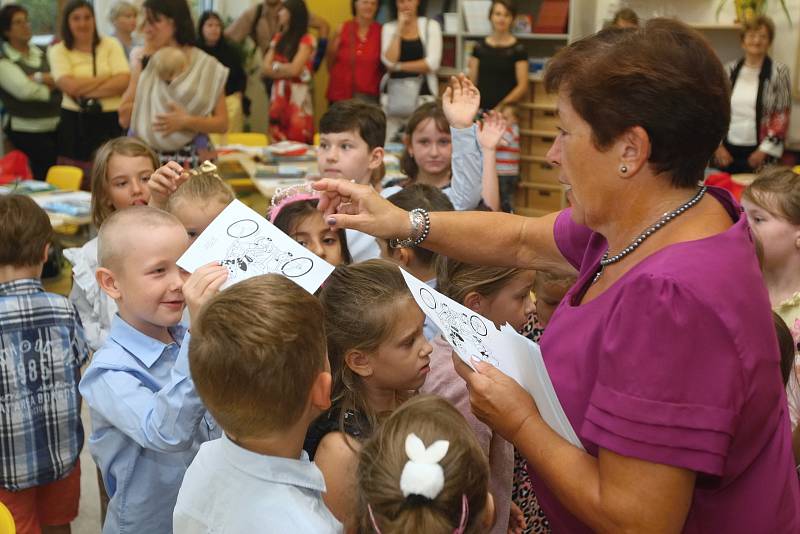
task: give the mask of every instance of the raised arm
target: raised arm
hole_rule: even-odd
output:
[[[501,141],[507,125],[505,120],[499,112],[493,111],[485,115],[478,137],[483,155],[482,197],[486,205],[494,211],[501,211],[501,206],[499,187],[499,182],[496,165],[496,150]]]

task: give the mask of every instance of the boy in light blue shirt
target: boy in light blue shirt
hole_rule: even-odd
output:
[[[194,313],[209,295],[215,292],[227,276],[223,266],[205,266],[184,282],[186,275],[175,263],[190,243],[182,224],[170,214],[150,207],[132,207],[114,213],[100,228],[98,243],[98,285],[117,302],[118,309],[105,344],[95,355],[80,384],[80,391],[90,408],[93,430],[89,440],[89,448],[100,471],[110,500],[103,530],[105,534],[130,532],[153,534],[172,533],[171,515],[183,475],[201,443],[219,436],[219,432],[195,391],[188,367],[188,334],[180,323],[185,302]]]
[[[193,377],[200,396],[225,432],[222,439],[203,444],[185,475],[174,511],[174,533],[181,534],[204,532],[227,533],[252,533],[259,532],[324,534],[342,532],[342,526],[325,506],[322,497],[325,487],[323,475],[302,448],[306,432],[311,422],[330,407],[331,377],[327,356],[321,304],[314,297],[287,278],[271,274],[255,277],[239,283],[214,297],[193,320],[193,336],[189,354]]]

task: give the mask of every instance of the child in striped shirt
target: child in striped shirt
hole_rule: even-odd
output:
[[[503,211],[512,213],[514,195],[519,181],[520,171],[519,167],[520,157],[520,134],[517,116],[514,104],[507,103],[498,107],[506,122],[506,129],[496,150],[496,165],[499,182],[501,205]]]

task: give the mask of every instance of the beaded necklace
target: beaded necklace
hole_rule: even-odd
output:
[[[671,212],[665,213],[659,221],[649,227],[633,240],[629,245],[616,255],[609,257],[609,252],[607,248],[600,262],[600,267],[591,284],[597,283],[606,266],[618,262],[638,248],[645,240],[669,222],[695,205],[701,200],[707,190],[707,186],[702,186],[691,199]]]

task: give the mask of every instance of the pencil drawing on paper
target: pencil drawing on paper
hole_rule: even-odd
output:
[[[438,309],[437,316],[445,326],[444,333],[454,347],[493,365],[498,366],[497,360],[490,355],[482,340],[488,335],[488,327],[480,317],[476,315],[469,316],[465,313],[451,309],[445,302],[437,303],[434,293],[426,288],[419,288],[419,296],[423,303],[432,310]]]
[[[294,253],[278,248],[272,238],[260,234],[261,228],[256,221],[249,219],[242,219],[230,224],[227,229],[227,234],[234,239],[228,248],[221,263],[229,269],[230,281],[234,282],[257,274],[274,273],[280,273],[291,278],[303,276],[311,271],[314,265],[313,259],[306,257],[294,257]]]

